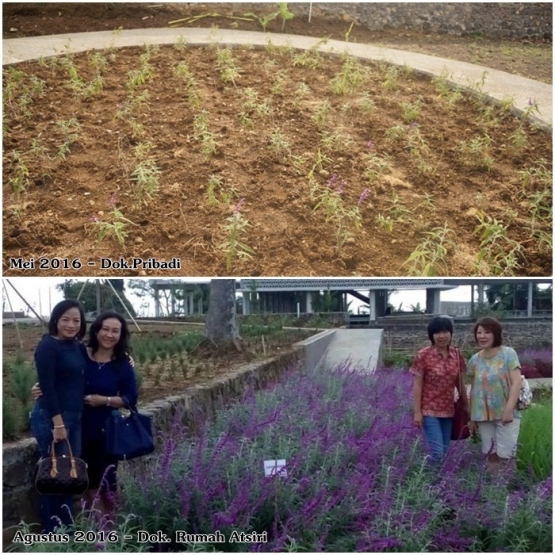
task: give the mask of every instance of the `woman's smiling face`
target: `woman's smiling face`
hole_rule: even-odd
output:
[[[493,332],[489,331],[485,328],[479,325],[476,331],[476,337],[478,344],[481,348],[489,348],[493,346],[494,340],[494,336]]]
[[[122,323],[116,318],[108,318],[103,321],[100,329],[97,334],[97,339],[100,346],[101,347],[108,350],[113,349],[119,341],[121,337]]]
[[[71,308],[62,314],[57,323],[57,338],[66,340],[69,339],[74,339],[80,331],[81,321],[80,312],[78,308]]]

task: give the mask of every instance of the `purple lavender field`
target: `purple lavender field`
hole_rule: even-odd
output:
[[[426,462],[422,438],[412,422],[412,378],[406,369],[383,369],[369,375],[344,366],[329,372],[308,372],[292,366],[280,382],[266,391],[247,391],[240,401],[222,411],[193,439],[187,438],[177,424],[153,459],[119,467],[118,476],[122,491],[113,521],[84,511],[76,517],[76,530],[103,532],[109,541],[84,544],[71,539],[67,543],[19,545],[18,550],[58,552],[174,552],[195,551],[226,552],[552,552],[552,402],[537,403],[524,414],[518,456],[518,469],[494,476],[486,474],[478,443],[472,440],[453,442],[442,468],[430,468]],[[264,475],[264,460],[286,459],[286,475]],[[178,533],[205,534],[203,542],[185,540]],[[255,534],[234,540],[233,532]],[[149,539],[139,542],[138,530],[144,531]],[[25,523],[21,531],[30,531]]]
[[[160,530],[173,539],[177,530],[208,534],[219,531],[228,539],[233,531],[264,533],[264,541],[259,543],[159,544],[153,548],[167,551],[202,550],[283,552],[287,551],[384,552],[552,551],[552,476],[540,478],[528,472],[491,478],[485,474],[479,446],[470,440],[454,442],[442,469],[431,470],[426,464],[421,436],[412,423],[412,379],[407,370],[380,370],[369,376],[348,368],[337,368],[334,372],[308,373],[292,367],[284,380],[269,390],[246,393],[242,401],[219,413],[215,421],[207,425],[194,443],[181,437],[177,427],[151,469],[122,476],[123,495],[119,512],[134,515],[133,526],[152,532]],[[264,476],[263,461],[274,459],[286,459],[287,476]]]
[[[517,352],[521,363],[523,375],[527,378],[552,378],[553,356],[552,348],[540,348],[538,349],[528,349]]]

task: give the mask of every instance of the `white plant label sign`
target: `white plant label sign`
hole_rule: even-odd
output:
[[[265,476],[268,477],[274,475],[282,477],[287,477],[286,460],[284,459],[276,459],[272,460],[264,460],[264,468]]]

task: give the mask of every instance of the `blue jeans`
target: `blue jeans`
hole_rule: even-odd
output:
[[[59,526],[60,522],[68,527],[73,521],[71,510],[73,502],[72,496],[62,495],[40,495],[42,526],[44,533],[53,532]],[[32,432],[38,444],[41,457],[49,457],[53,438],[53,423],[48,411],[35,406],[31,413],[31,426]],[[74,456],[80,457],[81,451],[81,412],[68,411],[61,414],[67,432],[68,440]],[[68,454],[67,441],[56,444],[56,454]]]
[[[453,422],[453,418],[444,418],[428,416],[423,416],[423,428],[429,452],[433,463],[441,463],[450,445]]]

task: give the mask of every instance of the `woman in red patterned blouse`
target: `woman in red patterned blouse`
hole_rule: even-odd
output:
[[[428,326],[428,334],[432,345],[422,349],[417,353],[410,370],[414,377],[414,390],[413,394],[414,410],[414,422],[417,427],[423,429],[432,461],[440,464],[450,444],[454,412],[454,389],[459,390],[459,372],[467,371],[464,359],[458,350],[450,346],[453,330],[453,324],[451,318],[444,316],[437,316],[432,319]],[[462,397],[467,410],[469,405],[465,386],[459,393]]]

